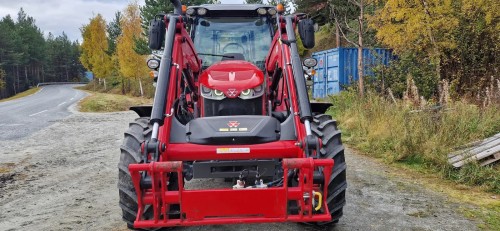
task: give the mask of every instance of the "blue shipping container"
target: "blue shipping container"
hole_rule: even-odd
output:
[[[316,52],[311,55],[318,60],[318,65],[315,67],[316,73],[313,79],[313,98],[323,98],[329,95],[339,93],[341,89],[357,81],[358,77],[358,72],[357,63],[358,53],[357,48],[337,48],[328,50]],[[364,66],[364,72],[365,76],[373,76],[373,72],[372,68],[381,64],[388,65],[389,61],[393,59],[392,51],[388,49],[370,49],[366,48],[363,50]]]
[[[89,81],[93,80],[93,72],[87,71],[86,73],[85,71],[85,76]]]

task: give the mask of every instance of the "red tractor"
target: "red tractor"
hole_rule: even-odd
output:
[[[314,46],[314,22],[304,14],[283,15],[283,6],[253,5],[203,5],[184,8],[178,0],[171,0],[175,8],[174,13],[158,17],[150,23],[149,46],[155,50],[163,49],[161,60],[152,60],[150,67],[159,70],[153,106],[133,107],[140,117],[130,124],[122,146],[119,167],[119,194],[123,217],[129,228],[148,229],[161,227],[273,222],[298,222],[325,226],[339,222],[345,202],[346,178],[346,166],[340,132],[334,119],[324,113],[330,104],[309,102],[302,64],[309,67],[316,65],[314,59],[306,59],[302,63],[298,54],[295,33],[296,27],[306,49]],[[194,178],[219,178],[235,182],[226,188],[210,189],[185,189],[184,184]]]

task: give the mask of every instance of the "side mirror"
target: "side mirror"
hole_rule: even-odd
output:
[[[161,19],[156,19],[156,18],[150,21],[149,32],[149,37],[148,44],[149,48],[153,50],[157,50],[161,49],[163,41],[165,37],[166,30],[166,26],[163,20]]]
[[[298,29],[299,35],[302,41],[303,45],[306,49],[310,49],[314,47],[315,46],[315,42],[314,33],[315,32],[314,25],[314,21],[311,19],[303,19],[298,22]]]

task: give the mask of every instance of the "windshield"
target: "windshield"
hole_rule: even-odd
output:
[[[262,69],[264,65],[265,58],[267,54],[272,40],[271,35],[270,25],[265,17],[259,18],[227,18],[198,18],[194,35],[194,42],[197,52],[205,55],[200,55],[203,62],[203,66],[207,67],[217,62],[221,61],[222,57],[213,55],[221,55],[228,54],[233,57],[237,57],[253,63]]]

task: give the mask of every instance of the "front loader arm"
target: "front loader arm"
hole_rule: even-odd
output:
[[[272,93],[278,85],[279,78],[284,77],[284,81],[288,83],[288,89],[281,89],[286,91],[290,98],[298,100],[291,100],[293,112],[296,113],[295,124],[298,130],[298,139],[305,142],[303,144],[312,143],[311,149],[318,145],[318,141],[313,140],[310,125],[312,117],[309,98],[307,91],[306,83],[303,74],[302,64],[298,52],[294,30],[296,23],[301,15],[292,15],[290,16],[278,16],[278,29],[267,57],[266,62],[266,70],[273,78],[271,82],[271,96],[276,96]],[[277,72],[283,72],[283,75],[274,74]]]
[[[185,77],[183,79],[193,95],[196,96],[197,92],[195,78],[201,71],[201,61],[198,56],[191,39],[185,28],[184,23],[183,16],[176,14],[168,14],[164,19],[167,23],[163,55],[161,59],[157,84],[154,99],[150,122],[153,126],[151,140],[146,142],[145,149],[145,153],[155,153],[156,162],[160,156],[159,153],[161,144],[157,141],[161,132],[161,138],[165,141],[169,139],[169,133],[167,132],[170,128],[171,118],[174,112],[173,106],[175,99],[179,98],[184,89],[180,89],[182,80],[178,79]],[[192,97],[196,100],[197,97]]]

